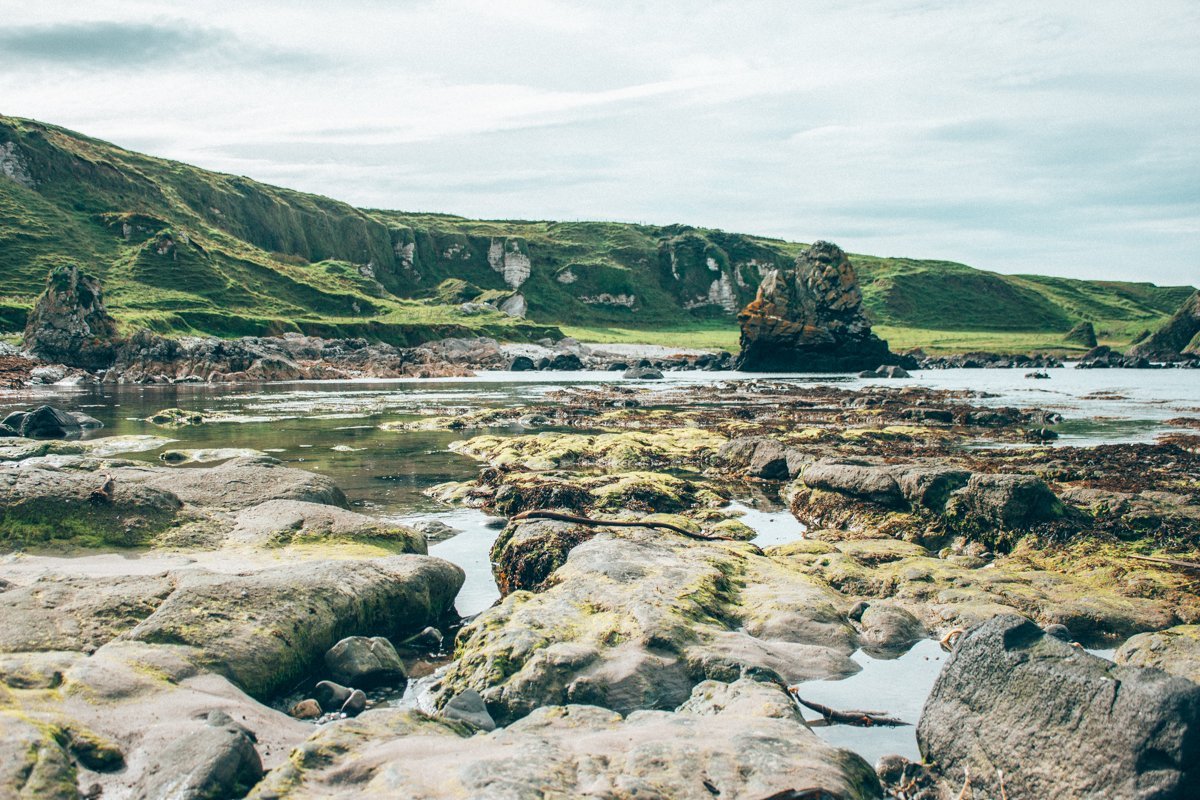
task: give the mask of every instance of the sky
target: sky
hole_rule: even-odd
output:
[[[211,2],[0,0],[0,112],[58,124],[133,149],[373,207],[455,213],[470,217],[683,223],[803,241],[830,239],[851,252],[959,261],[988,270],[1200,285],[1200,3],[1195,0],[1062,0],[966,2],[936,0],[669,2],[525,0]]]

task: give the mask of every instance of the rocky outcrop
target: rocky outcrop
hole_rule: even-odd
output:
[[[1177,312],[1160,328],[1148,338],[1128,349],[1127,356],[1134,358],[1144,358],[1154,361],[1178,361],[1200,355],[1200,291],[1194,292]]]
[[[1087,321],[1081,321],[1072,327],[1064,337],[1064,341],[1069,343],[1081,345],[1089,349],[1096,347],[1098,343],[1095,330],[1093,324]]]
[[[116,322],[106,311],[99,279],[81,272],[74,264],[55,268],[48,274],[45,291],[38,299],[28,317],[24,335],[24,347],[33,354],[49,362],[87,369],[101,369],[109,367],[115,358],[118,336]]]
[[[498,732],[472,735],[477,728],[408,711],[388,709],[323,727],[299,748],[253,792],[252,798],[462,797],[529,798],[539,797],[674,798],[681,800],[710,800],[714,797],[745,798],[832,797],[856,800],[881,796],[876,776],[859,756],[824,743],[808,729],[784,690],[774,684],[742,679],[732,683],[709,681],[698,684],[675,710],[637,711],[626,716],[591,705],[550,705]]]
[[[1008,614],[993,619],[964,635],[945,665],[924,708],[916,734],[923,758],[937,764],[949,788],[958,791],[968,770],[974,796],[1085,798],[1188,798],[1200,795],[1200,685],[1159,671],[1117,666],[1046,633],[1028,619]]]
[[[737,316],[741,327],[741,349],[736,369],[755,372],[774,371],[840,372],[875,369],[882,364],[899,364],[904,360],[889,351],[885,342],[874,335],[862,306],[862,296],[853,267],[843,251],[832,243],[818,241],[797,257],[793,270],[769,272],[760,285],[756,298]]]
[[[849,658],[858,640],[834,594],[801,574],[759,555],[755,546],[737,542],[700,543],[669,531],[647,528],[599,529],[592,537],[571,547],[576,525],[538,520],[528,532],[508,535],[503,563],[510,589],[545,572],[535,568],[543,553],[570,547],[566,560],[544,580],[544,591],[516,590],[461,629],[455,649],[459,658],[435,686],[441,703],[470,688],[479,692],[496,722],[504,724],[525,716],[544,704],[587,703],[627,713],[642,709],[671,709],[686,701],[694,686],[706,679],[731,681],[747,674],[791,682],[848,675],[859,669]]]

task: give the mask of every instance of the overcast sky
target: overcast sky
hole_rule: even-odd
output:
[[[801,240],[830,239],[853,252],[957,260],[990,270],[1200,284],[1200,1],[1119,0],[794,2],[561,2],[546,0],[208,2],[0,0],[0,113],[38,118],[150,153],[370,206],[495,218],[593,219],[692,224]]]

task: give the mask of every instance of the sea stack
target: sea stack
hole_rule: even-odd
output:
[[[1193,293],[1168,321],[1150,336],[1127,350],[1127,356],[1134,358],[1145,358],[1150,360],[1171,362],[1182,361],[1200,354],[1200,290]]]
[[[99,280],[81,271],[73,263],[53,268],[48,275],[45,290],[38,299],[29,315],[24,335],[24,346],[31,353],[49,362],[85,369],[103,369],[112,366],[118,336],[117,325],[106,309]]]
[[[755,299],[737,316],[741,327],[741,351],[737,363],[737,369],[752,372],[838,372],[870,370],[886,364],[902,364],[904,360],[889,351],[886,342],[874,335],[862,306],[862,296],[854,269],[845,253],[834,243],[818,241],[805,250],[796,260],[792,269],[771,271],[762,280]]]

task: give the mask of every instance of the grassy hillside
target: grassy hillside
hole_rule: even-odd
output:
[[[139,154],[43,123],[0,116],[0,332],[18,332],[49,268],[68,260],[103,278],[111,311],[127,329],[142,325],[164,332],[205,332],[223,336],[296,330],[323,335],[362,335],[400,343],[473,332],[517,339],[540,337],[567,323],[570,332],[593,339],[677,341],[725,347],[736,343],[735,312],[751,299],[763,273],[791,263],[803,244],[679,225],[655,226],[600,222],[478,221],[453,216],[368,209]],[[1120,344],[1167,318],[1192,288],[993,274],[948,262],[855,256],[870,314],[905,345],[997,340],[1053,346],[1076,321],[1091,320],[1103,340]],[[528,321],[462,304],[466,301],[500,302],[517,291],[527,303]]]

